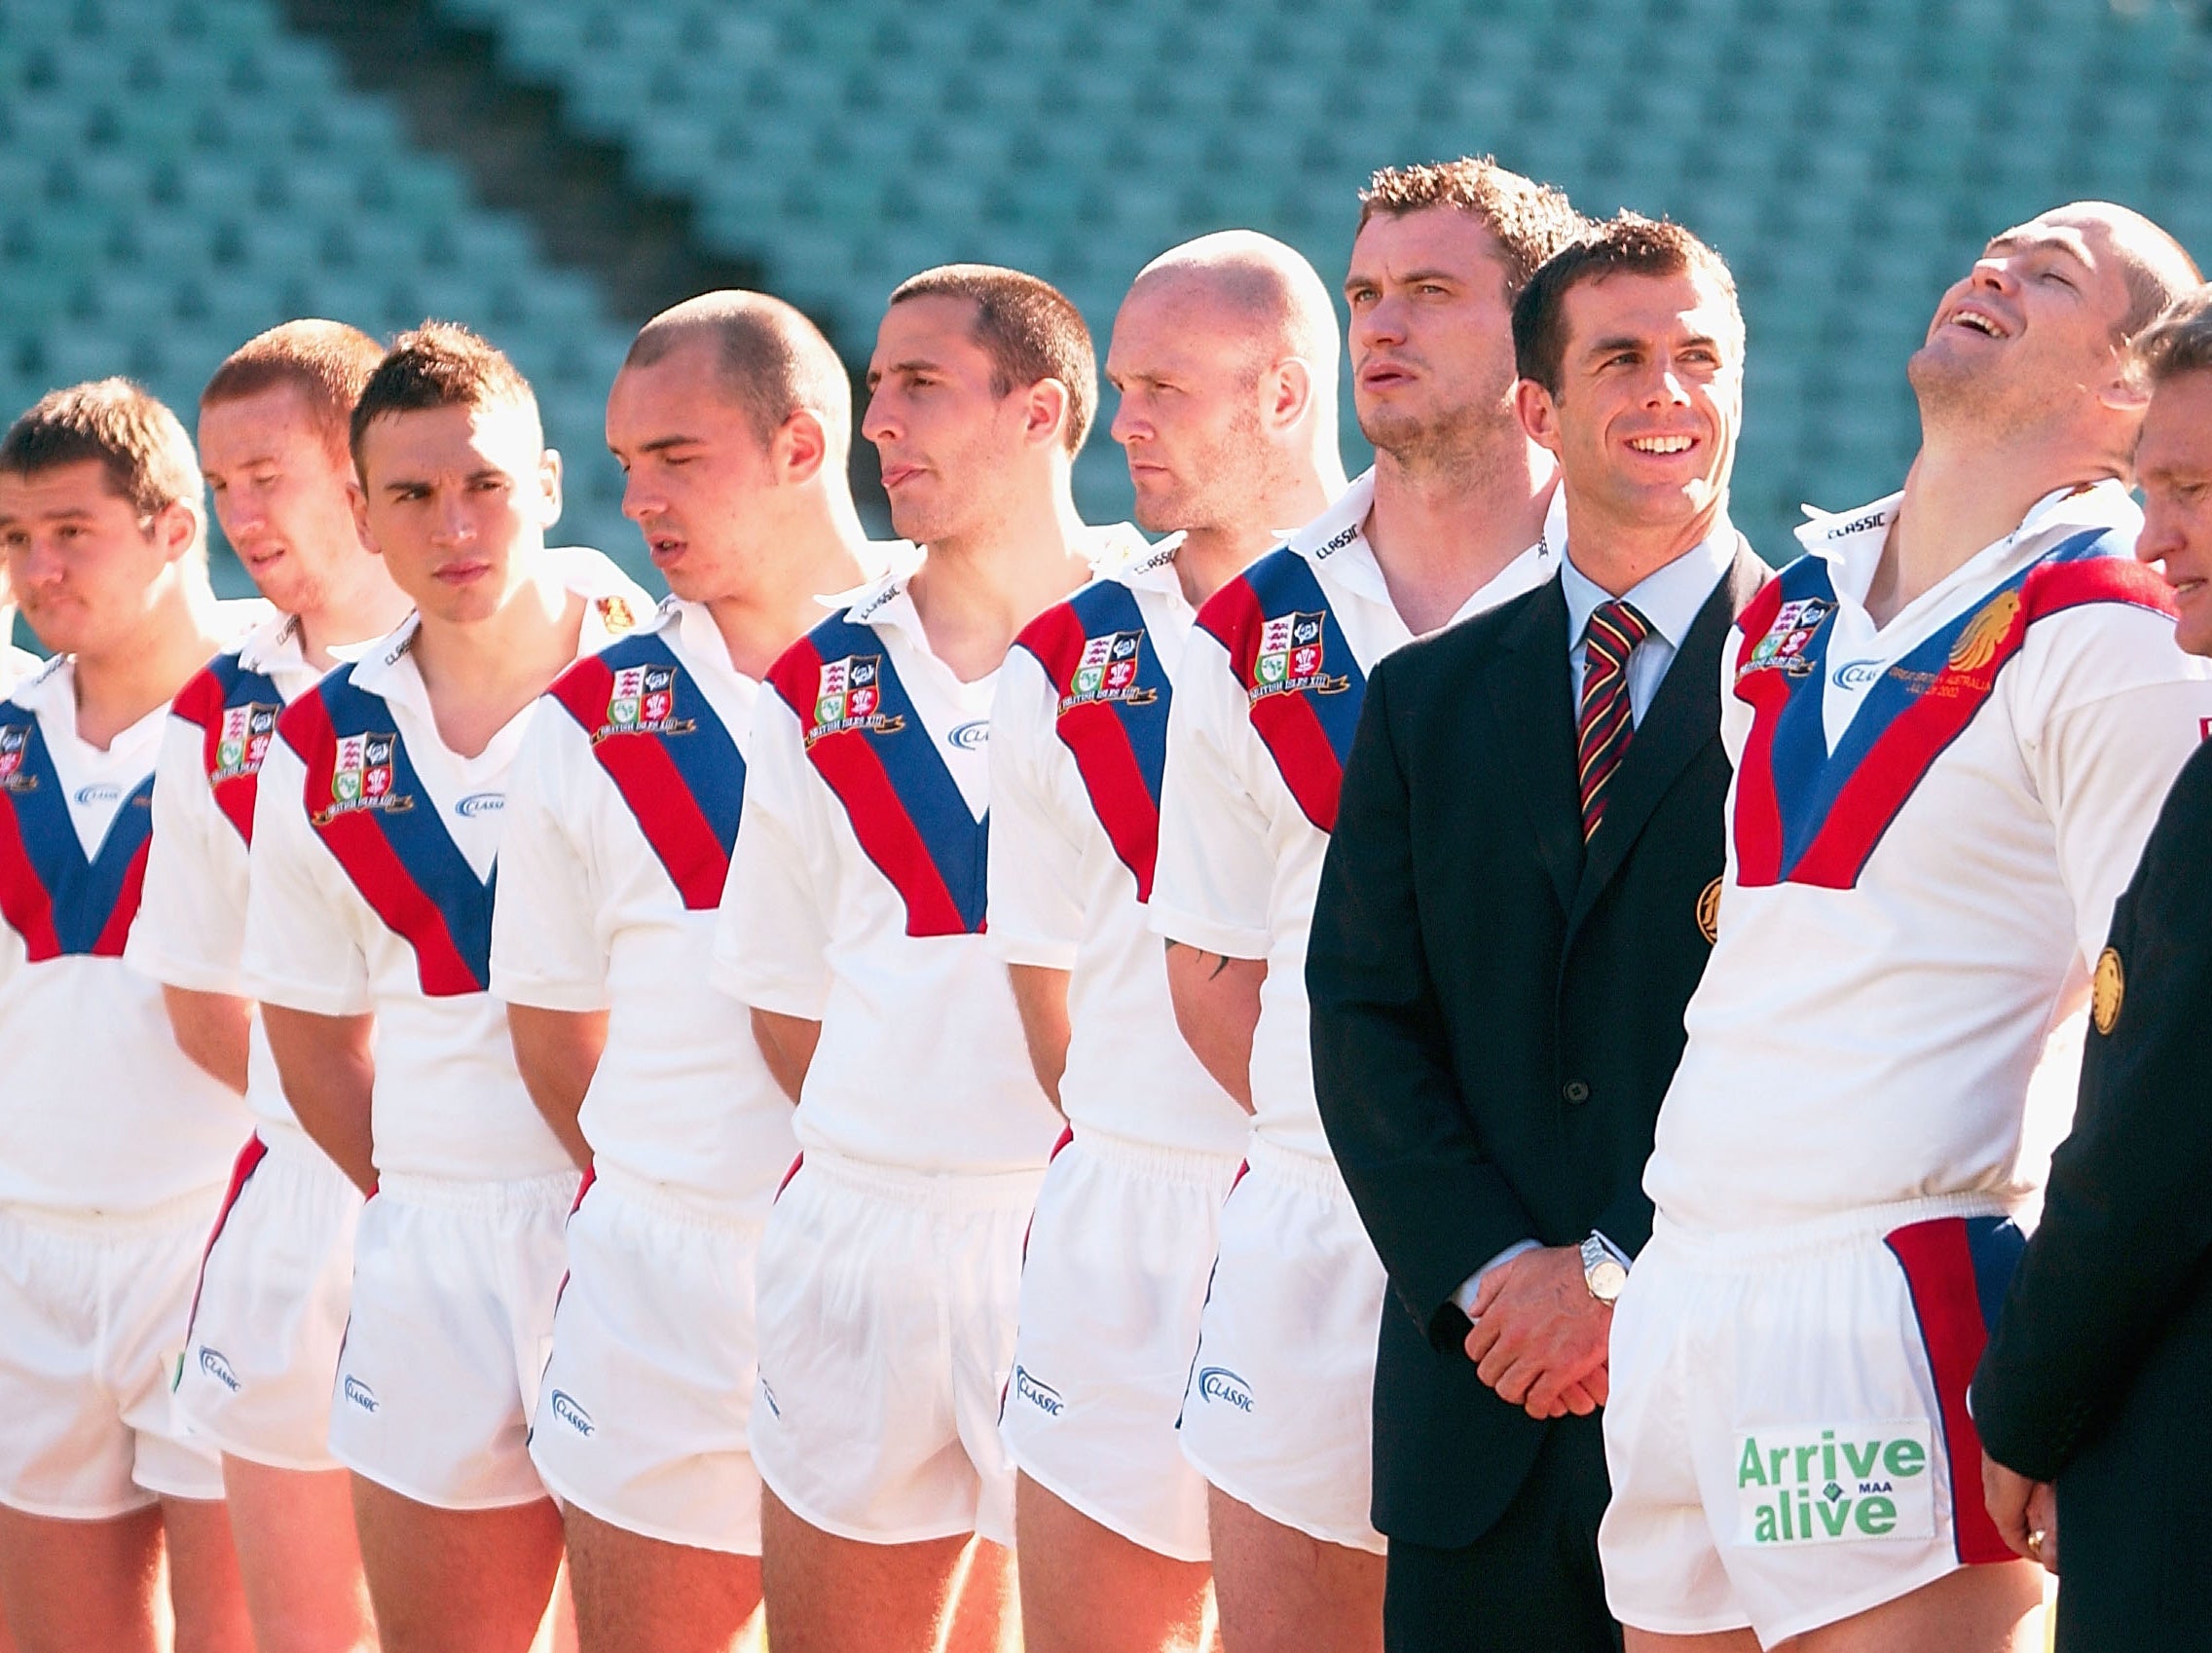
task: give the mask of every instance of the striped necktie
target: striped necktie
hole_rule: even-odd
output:
[[[1626,669],[1636,647],[1652,634],[1649,621],[1628,602],[1614,599],[1599,606],[1591,614],[1584,633],[1585,664],[1577,729],[1579,792],[1585,843],[1593,837],[1604,815],[1607,786],[1633,735],[1632,708]]]

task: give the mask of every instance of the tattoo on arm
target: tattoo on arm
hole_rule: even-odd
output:
[[[1190,948],[1187,944],[1168,937],[1164,942],[1165,950],[1170,953],[1179,949],[1197,951],[1199,959],[1213,958],[1214,964],[1207,979],[1217,979],[1226,969],[1231,961],[1229,957],[1225,955],[1206,953],[1200,950]]]

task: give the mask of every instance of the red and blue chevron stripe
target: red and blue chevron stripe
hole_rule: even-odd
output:
[[[1307,559],[1287,547],[1277,547],[1226,585],[1199,610],[1197,623],[1226,647],[1238,682],[1251,697],[1250,718],[1303,814],[1321,831],[1333,831],[1344,772],[1364,697],[1366,679]],[[1322,619],[1322,672],[1342,680],[1341,685],[1262,694],[1257,671],[1262,634],[1268,620],[1295,613],[1319,613]]]
[[[1116,854],[1135,879],[1139,902],[1149,901],[1155,867],[1171,687],[1132,592],[1119,581],[1103,580],[1044,611],[1015,641],[1038,660],[1057,693],[1056,734],[1072,754],[1096,815]],[[1069,702],[1088,638],[1131,632],[1142,633],[1132,695]]]
[[[2030,625],[2065,609],[2092,603],[2120,603],[2172,614],[2171,591],[2156,573],[2129,558],[2112,555],[2099,529],[2069,537],[1885,671],[1832,753],[1827,750],[1822,709],[1833,614],[1826,615],[1797,657],[1806,668],[1795,675],[1778,665],[1750,666],[1753,650],[1786,603],[1806,599],[1835,601],[1825,560],[1805,556],[1769,582],[1744,613],[1735,694],[1754,711],[1741,763],[1734,822],[1739,882],[1750,888],[1790,882],[1834,889],[1853,888],[1870,856],[1931,767],[1987,701],[2003,670],[2019,652]],[[1952,662],[1965,632],[2009,595],[2017,597],[2009,623],[1967,662]]]
[[[677,656],[657,633],[626,639],[573,666],[555,682],[550,693],[592,741],[593,755],[613,783],[689,911],[712,910],[720,900],[741,813],[746,770],[736,743],[695,683],[681,699],[682,728],[648,731],[608,728],[608,714],[617,671],[649,665],[674,670],[678,686],[691,681]]]
[[[985,925],[988,816],[977,821],[899,678],[883,641],[872,629],[838,616],[823,622],[779,658],[768,679],[805,729],[811,726],[824,663],[857,655],[880,657],[880,728],[857,727],[824,735],[810,743],[807,756],[841,804],[864,852],[897,891],[905,906],[908,937],[982,934]]]
[[[35,714],[12,702],[0,702],[0,722],[27,726],[19,762],[0,795],[0,916],[20,935],[30,963],[69,956],[119,957],[123,952],[140,900],[151,831],[152,774],[142,779],[118,807],[96,853],[88,859],[70,816],[69,805]]]
[[[209,780],[211,793],[220,810],[246,843],[250,844],[258,783],[258,768],[242,773],[222,774],[218,753],[226,710],[254,704],[281,709],[287,701],[273,678],[244,668],[237,650],[219,654],[188,682],[172,702],[172,714],[201,729],[203,736],[203,768]]]
[[[314,829],[355,888],[386,926],[409,944],[417,957],[419,982],[425,997],[456,997],[488,990],[495,877],[482,881],[457,847],[405,753],[404,742],[393,739],[391,797],[413,800],[409,808],[359,808],[332,815]],[[337,671],[292,704],[278,723],[278,733],[307,765],[304,801],[312,818],[330,804],[338,742],[344,737],[397,729],[391,711],[383,698],[353,685],[350,666]]]

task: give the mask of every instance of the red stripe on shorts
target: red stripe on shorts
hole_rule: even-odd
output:
[[[1981,1496],[1981,1445],[1967,1403],[1968,1389],[1987,1341],[1987,1332],[1964,1218],[1943,1218],[1905,1226],[1887,1234],[1886,1241],[1905,1275],[1935,1382],[1952,1489],[1954,1544],[1961,1564],[1999,1563],[2017,1559],[1998,1532]]]

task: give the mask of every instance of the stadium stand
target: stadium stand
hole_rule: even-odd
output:
[[[413,152],[387,103],[350,92],[322,44],[288,33],[267,0],[0,0],[0,399],[11,416],[52,386],[120,371],[137,376],[190,418],[201,385],[226,352],[258,329],[301,313],[336,316],[384,335],[433,313],[469,321],[505,346],[539,389],[550,437],[568,460],[569,506],[559,536],[639,561],[635,533],[619,517],[619,474],[604,451],[604,393],[629,339],[586,276],[548,265],[526,222],[476,207],[450,160]],[[218,565],[224,590],[244,590],[242,571]]]
[[[502,73],[556,95],[569,126],[621,148],[639,185],[692,202],[697,235],[818,315],[858,364],[890,286],[923,265],[971,256],[1031,268],[1065,286],[1103,335],[1129,276],[1154,251],[1202,230],[1247,223],[1299,244],[1331,278],[1343,268],[1355,187],[1377,164],[1482,150],[1568,188],[1587,209],[1670,212],[1709,237],[1736,263],[1751,326],[1751,384],[1737,518],[1770,557],[1784,553],[1800,499],[1843,507],[1892,484],[1916,436],[1900,365],[1936,295],[1989,231],[2066,195],[2105,195],[2144,207],[2212,257],[2212,40],[2168,0],[432,0],[447,23],[492,35]],[[413,149],[389,101],[348,90],[330,50],[287,26],[272,0],[0,0],[0,395],[18,408],[48,385],[121,367],[185,404],[221,352],[268,321],[314,311],[386,331],[436,311],[483,325],[535,378],[573,478],[566,535],[632,554],[599,414],[626,331],[589,273],[552,265],[526,220],[478,206],[453,160]],[[1126,510],[1120,457],[1101,436],[1085,456],[1079,490],[1094,516]]]
[[[561,92],[573,123],[629,146],[636,177],[696,198],[705,235],[766,267],[772,284],[824,318],[848,356],[865,352],[883,296],[903,274],[945,258],[980,257],[1029,268],[1064,285],[1102,333],[1134,269],[1174,239],[1233,223],[1268,230],[1302,247],[1332,279],[1344,268],[1353,191],[1375,165],[1482,151],[1567,187],[1587,210],[1669,212],[1710,238],[1738,267],[1752,334],[1738,521],[1774,557],[1803,499],[1843,508],[1893,485],[1918,434],[1900,366],[1937,294],[1992,231],[2064,196],[2106,195],[2158,215],[2203,258],[2212,254],[2212,54],[2178,7],[2156,0],[673,0],[647,7],[604,0],[437,0],[454,19],[494,30],[512,75]],[[1087,458],[1082,494],[1094,514],[1127,497],[1116,453],[1101,441]]]

